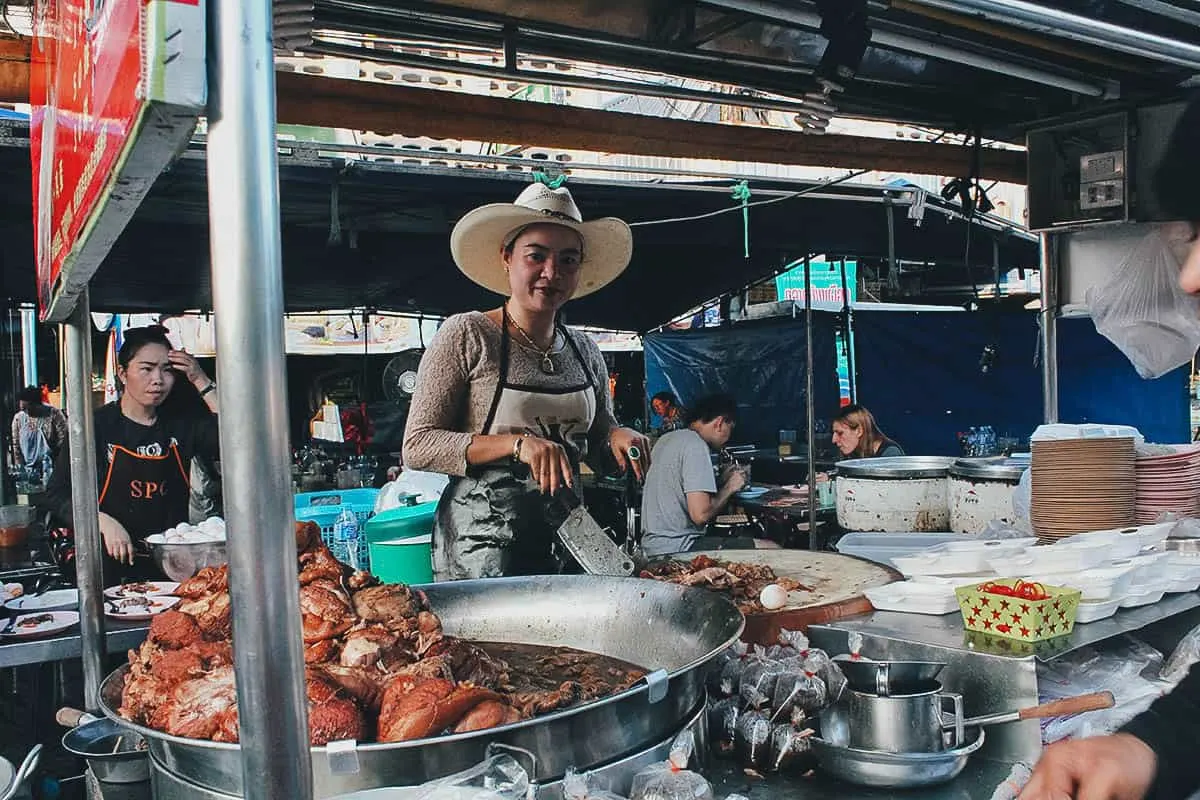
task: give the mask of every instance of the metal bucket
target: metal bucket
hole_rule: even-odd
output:
[[[487,744],[497,741],[536,754],[538,783],[559,779],[570,766],[583,771],[659,742],[680,730],[705,697],[704,665],[739,638],[745,620],[729,600],[713,592],[655,581],[593,576],[536,576],[433,584],[423,587],[447,634],[471,640],[571,647],[617,658],[660,673],[623,692],[607,698],[512,725],[477,732],[395,743],[359,744],[348,752],[312,747],[315,796],[330,797],[368,788],[417,785],[467,768],[484,760]],[[239,745],[181,738],[132,724],[117,716],[126,665],[109,675],[100,689],[103,713],[145,736],[154,760],[185,781],[232,795],[243,794],[241,753]]]
[[[62,745],[65,750],[86,760],[94,776],[103,783],[124,784],[149,781],[149,766],[148,751],[142,747],[142,737],[125,726],[109,719],[99,719],[73,728],[63,736]]]

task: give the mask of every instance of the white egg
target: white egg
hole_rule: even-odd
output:
[[[765,586],[760,593],[759,600],[762,606],[768,610],[775,610],[784,607],[787,602],[787,591],[783,588],[773,583]]]

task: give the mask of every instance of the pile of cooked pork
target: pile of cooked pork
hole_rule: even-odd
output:
[[[475,644],[445,635],[424,594],[401,584],[382,585],[367,572],[350,573],[321,541],[319,528],[311,523],[296,523],[310,740],[315,746],[338,740],[394,742],[487,729],[563,708],[630,686],[642,675],[631,671],[617,686],[569,679],[551,690],[537,689],[511,675],[509,665]],[[179,605],[154,617],[147,640],[130,657],[119,713],[127,719],[176,736],[236,743],[238,724],[232,648],[231,610],[226,567],[206,568],[178,587]]]

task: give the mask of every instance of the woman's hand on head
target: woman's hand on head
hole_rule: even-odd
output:
[[[195,358],[184,350],[171,350],[168,355],[170,365],[184,376],[188,382],[199,388],[204,388],[203,384],[208,384],[208,377]]]
[[[632,466],[634,473],[638,480],[643,480],[650,463],[650,447],[648,439],[640,432],[627,428],[616,428],[611,433],[609,442],[612,453],[620,470],[624,472]],[[634,453],[637,457],[633,458],[630,452],[631,448],[635,449]]]
[[[535,436],[524,436],[521,441],[519,461],[529,466],[531,476],[539,485],[543,494],[555,494],[561,486],[573,487],[573,473],[565,449],[558,443]]]

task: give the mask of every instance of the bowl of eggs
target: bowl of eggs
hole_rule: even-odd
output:
[[[219,517],[212,517],[197,525],[183,523],[162,533],[149,536],[145,541],[150,550],[154,562],[167,578],[173,581],[181,582],[190,578],[203,568],[222,565],[227,563],[225,522]]]

